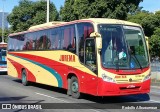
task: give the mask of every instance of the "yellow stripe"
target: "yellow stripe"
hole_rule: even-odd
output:
[[[11,55],[8,55],[8,59],[9,58],[17,62],[18,63],[22,64],[23,66],[29,70],[30,70],[31,73],[35,76],[37,84],[38,83],[40,83],[49,85],[58,87],[58,83],[57,80],[51,73],[44,69],[39,66],[32,63],[19,58],[15,57]],[[11,68],[10,71],[12,72]]]
[[[18,77],[18,73],[16,69],[11,62],[7,59],[7,69],[8,75],[9,75],[13,77]]]

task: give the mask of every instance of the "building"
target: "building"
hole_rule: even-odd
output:
[[[3,19],[4,24],[3,25],[4,25],[4,29],[8,29],[9,24],[8,23],[7,19],[8,13],[6,12],[4,12],[4,21]],[[2,19],[3,12],[1,10],[0,15],[0,28],[2,28]]]

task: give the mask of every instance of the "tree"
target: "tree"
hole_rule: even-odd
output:
[[[150,49],[150,53],[152,57],[159,56],[160,58],[160,51],[159,53],[160,49],[160,28],[156,28],[156,31],[155,29],[153,36],[152,34],[151,38],[149,38]]]
[[[160,26],[160,11],[158,11],[154,14],[155,13],[151,13],[147,11],[143,10],[140,10],[135,13],[133,14],[128,14],[127,20],[133,22],[140,24],[141,24],[144,29],[145,35],[149,37],[151,37],[156,29],[156,28]]]
[[[76,0],[66,0],[63,8],[62,6],[60,9],[60,16],[61,20],[68,21],[77,19],[77,18],[73,12],[74,12],[74,8],[73,10],[74,6],[73,8],[74,2]]]
[[[142,26],[144,29],[145,35],[149,37],[151,37],[156,29],[159,25],[156,23],[158,23],[158,19],[155,14],[154,15],[153,13],[145,17],[142,21]]]
[[[135,12],[137,13],[132,14],[128,14],[127,18],[127,22],[128,21],[140,24],[142,25],[143,19],[149,15],[153,13],[151,13],[149,12],[144,10],[138,9],[139,10]]]
[[[124,19],[124,21],[127,17],[127,14],[130,13],[132,13],[137,9],[140,2],[144,0],[66,0],[64,6],[65,7],[62,7],[60,11],[60,15],[62,19],[62,20],[66,21],[77,20],[75,19],[90,18],[92,17],[97,18],[109,18]]]
[[[3,35],[4,37],[4,42],[7,42],[8,41],[8,37],[9,31],[8,29],[4,29]],[[2,42],[2,29],[0,29],[0,42]]]
[[[47,7],[46,3],[47,4],[45,0],[42,0],[35,2],[28,0],[20,0],[19,5],[14,7],[14,9],[13,9],[11,14],[9,14],[8,19],[8,21],[11,26],[11,31],[13,32],[17,32],[27,30],[30,26],[44,23],[46,22],[46,12],[47,8],[46,5]],[[50,21],[53,21],[58,19],[58,13],[54,4],[52,3],[50,3]]]

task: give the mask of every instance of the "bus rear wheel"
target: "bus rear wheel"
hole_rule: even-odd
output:
[[[71,79],[70,84],[71,94],[73,98],[75,98],[79,99],[81,97],[81,93],[79,91],[79,86],[77,77],[73,76]]]
[[[22,71],[22,75],[21,73],[22,78],[21,81],[22,79],[22,83],[25,87],[26,86],[30,83],[27,81],[27,74],[25,69],[23,70]]]

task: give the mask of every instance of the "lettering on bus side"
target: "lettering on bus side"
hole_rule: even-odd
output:
[[[74,62],[75,62],[75,55],[60,55],[60,57],[59,61]]]

